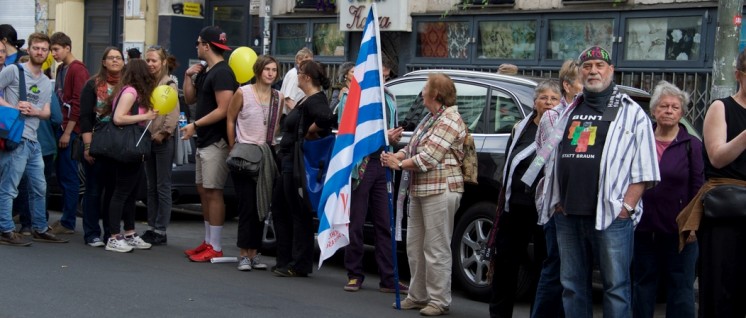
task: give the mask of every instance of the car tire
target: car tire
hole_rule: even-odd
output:
[[[457,284],[461,286],[470,298],[482,301],[488,300],[491,294],[490,282],[486,279],[489,268],[489,260],[482,259],[481,252],[486,246],[490,230],[492,228],[496,205],[489,202],[479,202],[469,207],[458,220],[454,229],[452,241],[453,277]]]

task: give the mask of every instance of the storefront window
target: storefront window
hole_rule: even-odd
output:
[[[536,21],[484,21],[478,23],[478,36],[477,57],[480,59],[535,59],[537,25]]]
[[[244,24],[244,6],[216,6],[213,7],[213,25],[218,25],[226,33],[227,39],[227,44],[232,47],[237,47],[245,44],[245,42],[243,30],[245,29]]]
[[[418,24],[417,34],[416,57],[464,59],[469,59],[468,47],[471,37],[471,24],[468,22],[423,22]]]
[[[614,19],[595,19],[593,20],[549,20],[549,35],[546,58],[555,60],[576,59],[581,52],[590,46],[597,45],[606,48],[613,56],[613,43]]]
[[[625,60],[650,61],[690,61],[699,59],[702,17],[674,17],[650,18],[636,18],[627,20],[625,47]]]
[[[313,53],[320,56],[344,56],[345,52],[344,47],[344,34],[340,31],[338,23],[315,23],[313,26]]]
[[[275,47],[275,55],[290,55],[294,56],[297,52],[297,51],[306,46],[307,30],[307,23],[282,23],[277,25],[277,31]]]

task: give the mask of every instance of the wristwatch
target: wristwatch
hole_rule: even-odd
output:
[[[402,170],[403,162],[404,161],[400,161],[399,160],[398,165],[399,170]]]
[[[623,202],[623,206],[624,208],[628,213],[631,217],[635,212],[635,209],[631,206],[625,202]]]

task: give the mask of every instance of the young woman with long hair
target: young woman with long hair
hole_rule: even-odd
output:
[[[152,140],[151,153],[151,159],[145,162],[145,169],[147,181],[147,199],[148,223],[149,229],[143,233],[142,239],[153,245],[160,245],[167,244],[166,230],[170,220],[172,204],[171,187],[171,172],[176,141],[174,139],[180,108],[177,100],[176,106],[167,114],[160,114],[151,124],[149,128]],[[169,57],[165,49],[161,47],[150,47],[145,53],[145,60],[152,75],[157,85],[169,85],[174,91],[178,92],[177,84],[169,76],[169,61],[174,62]]]
[[[138,184],[143,170],[141,162],[132,163],[114,162],[115,184],[109,210],[109,224],[110,236],[106,246],[106,250],[118,252],[129,252],[135,249],[148,249],[152,246],[140,238],[135,231],[135,196]],[[155,81],[149,70],[146,61],[139,59],[129,61],[121,80],[107,100],[105,111],[112,114],[113,123],[119,126],[123,126],[136,124],[144,126],[149,120],[155,120],[158,114],[153,109],[150,99],[154,87]],[[137,115],[132,114],[132,107],[137,107]],[[124,233],[122,234],[120,224],[123,220],[124,224]]]

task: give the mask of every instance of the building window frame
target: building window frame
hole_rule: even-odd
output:
[[[616,60],[617,66],[630,68],[671,67],[679,68],[683,67],[688,68],[702,68],[711,65],[711,58],[706,48],[714,46],[715,29],[712,25],[712,17],[715,13],[714,10],[706,9],[696,9],[694,10],[660,11],[643,11],[631,12],[623,14],[620,21],[619,32],[623,34],[623,41],[620,43]],[[699,27],[699,42],[698,58],[691,60],[633,60],[627,59],[627,46],[629,39],[627,32],[627,28],[631,21],[635,19],[654,18],[685,18],[688,17],[701,17],[701,24]],[[664,44],[664,48],[667,48],[667,44]],[[668,34],[670,30],[665,31]]]
[[[436,64],[445,63],[457,65],[464,65],[471,64],[475,54],[473,41],[474,37],[474,28],[475,26],[473,17],[460,17],[444,21],[443,19],[436,17],[421,17],[413,19],[413,31],[411,39],[412,57],[420,63],[432,63]],[[419,30],[421,24],[434,23],[462,23],[469,27],[469,40],[466,46],[465,58],[456,59],[447,57],[436,57],[418,56],[418,52],[420,47]]]
[[[519,66],[524,65],[537,65],[540,60],[539,49],[541,45],[542,31],[541,15],[513,15],[511,16],[474,16],[474,40],[473,44],[474,48],[473,59],[473,64],[490,64],[490,65],[506,63],[514,64]],[[482,39],[480,39],[480,31],[481,23],[485,23],[494,22],[499,23],[524,22],[522,21],[534,22],[535,26],[535,34],[533,46],[534,48],[533,57],[525,59],[515,58],[480,58],[480,46]]]
[[[349,52],[348,47],[349,32],[341,32],[342,42],[342,46],[345,50],[342,55],[320,55],[314,49],[314,30],[316,25],[324,24],[328,24],[333,27],[338,25],[338,21],[333,18],[313,18],[311,19],[307,18],[278,18],[273,20],[272,27],[272,40],[271,49],[272,55],[280,61],[286,62],[294,60],[296,52],[304,46],[312,50],[314,54],[314,60],[327,63],[331,62],[334,63],[345,61]],[[294,52],[288,52],[278,53],[277,49],[278,42],[277,37],[282,26],[290,24],[301,24],[305,25],[306,33],[303,46],[299,47]]]

